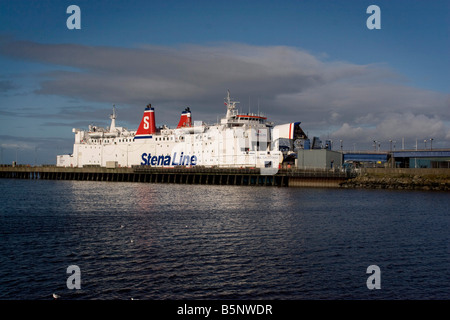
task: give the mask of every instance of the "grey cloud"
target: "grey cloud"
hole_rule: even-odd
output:
[[[2,163],[10,163],[17,160],[19,164],[55,164],[56,155],[72,152],[73,139],[67,139],[55,137],[56,138],[26,137],[4,135],[0,135],[0,144],[2,160]]]
[[[434,135],[448,141],[449,101],[449,95],[408,86],[404,78],[382,64],[358,65],[347,62],[323,60],[303,50],[285,46],[256,46],[232,43],[224,43],[207,46],[187,45],[176,47],[166,47],[145,45],[135,48],[102,47],[67,44],[45,44],[26,41],[9,41],[7,45],[0,43],[0,54],[21,59],[62,66],[67,70],[43,74],[38,94],[58,95],[90,101],[121,105],[120,117],[137,127],[141,110],[146,104],[151,103],[157,108],[157,122],[175,123],[183,106],[191,106],[195,120],[216,120],[216,115],[225,112],[222,101],[227,88],[241,101],[240,109],[247,111],[250,97],[252,111],[256,111],[257,102],[269,117],[277,122],[301,120],[306,130],[313,130],[331,133],[337,140],[340,136],[367,141],[374,135],[392,136],[401,134],[400,128],[404,129],[403,133],[411,138],[415,135]],[[100,110],[96,110],[89,116],[100,116]],[[73,68],[70,72],[66,67]],[[73,116],[79,115],[76,111]]]
[[[444,142],[448,139],[450,131],[443,121],[436,117],[428,117],[422,114],[415,115],[409,111],[404,113],[396,113],[386,114],[376,126],[366,126],[350,125],[346,122],[337,130],[332,134],[332,138],[336,139],[342,139],[345,141],[356,141],[365,146],[370,148],[372,141],[376,140],[382,143],[385,150],[387,149],[389,140],[396,141],[399,147],[402,140],[406,140],[405,148],[409,149],[413,148],[416,140],[421,141],[432,138],[436,141],[434,147],[444,147],[449,145]]]
[[[178,100],[192,100],[196,102],[221,96],[228,87],[242,88],[242,95],[264,95],[268,98],[273,98],[278,94],[299,92],[305,88],[318,85],[337,77],[341,72],[345,77],[349,74],[363,72],[364,67],[352,65],[326,65],[310,54],[299,50],[287,47],[259,47],[235,44],[212,47],[186,46],[178,48],[169,48],[150,46],[132,49],[61,44],[44,44],[21,41],[0,47],[0,53],[18,58],[56,65],[78,68],[80,72],[56,72],[45,75],[51,80],[44,81],[38,93],[64,95],[102,102],[112,100],[123,103],[142,103],[150,98],[160,102]]]
[[[0,80],[0,93],[4,93],[11,90],[16,88],[16,87],[12,81],[8,80]]]
[[[98,109],[87,106],[60,107],[56,107],[54,112],[49,112],[48,110],[43,111],[42,109],[35,107],[27,107],[27,106],[12,108],[8,109],[8,106],[4,106],[6,110],[0,110],[0,114],[6,117],[25,118],[43,119],[72,120],[90,120],[98,118],[105,118],[111,113],[111,109],[108,110],[104,109]]]

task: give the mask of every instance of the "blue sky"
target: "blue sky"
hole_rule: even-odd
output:
[[[228,88],[241,102],[241,108],[256,109],[257,102],[268,116],[278,123],[289,122],[294,118],[302,121],[304,130],[312,134],[344,141],[344,148],[370,149],[372,140],[384,141],[387,149],[389,139],[406,140],[406,147],[412,147],[416,141],[432,138],[435,146],[450,147],[449,62],[449,22],[450,2],[442,1],[210,1],[0,1],[0,141],[2,162],[53,163],[57,153],[70,153],[73,140],[71,127],[85,128],[89,123],[106,124],[113,103],[118,107],[118,124],[133,129],[137,128],[144,105],[151,102],[157,109],[157,122],[175,126],[181,110],[187,105],[192,107],[194,119],[213,122],[224,113],[222,101]],[[67,6],[77,4],[81,10],[81,30],[70,30],[66,28]],[[381,8],[381,30],[370,30],[366,27],[367,7],[374,4]]]

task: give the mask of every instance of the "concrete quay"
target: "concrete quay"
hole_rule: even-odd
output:
[[[69,180],[94,181],[127,182],[166,183],[193,184],[228,185],[268,186],[291,187],[338,187],[352,176],[347,173],[335,170],[318,170],[280,169],[275,175],[264,175],[258,168],[208,168],[204,167],[176,168],[159,168],[144,166],[113,168],[108,168],[95,166],[79,168],[48,166],[0,166],[0,178],[19,179]]]

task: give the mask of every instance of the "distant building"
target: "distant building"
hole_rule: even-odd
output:
[[[298,169],[327,169],[342,168],[342,155],[340,152],[332,151],[328,149],[310,149],[308,150],[302,149],[297,151],[297,159],[296,163]]]
[[[389,152],[379,152],[359,151],[347,152],[349,151],[343,153],[343,158],[344,166],[348,165],[352,166],[369,168],[370,167],[385,167],[388,165],[389,157]]]
[[[450,168],[450,149],[441,149],[439,150],[424,150],[412,151],[410,150],[393,152],[393,158],[395,158],[396,163],[398,167],[411,168]]]

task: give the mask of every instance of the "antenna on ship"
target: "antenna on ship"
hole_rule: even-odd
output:
[[[236,103],[240,103],[237,101],[231,101],[230,92],[229,88],[227,91],[227,96],[226,100],[225,105],[227,105],[227,111],[226,118],[229,119],[233,114],[233,112],[231,111],[235,110],[235,107]]]
[[[257,102],[258,100],[258,105],[257,103],[258,107],[258,116],[260,116],[260,110],[259,97],[258,98]]]
[[[114,132],[115,130],[115,126],[116,112],[115,105],[113,105],[113,112],[110,116],[111,122],[110,128],[110,132]]]

